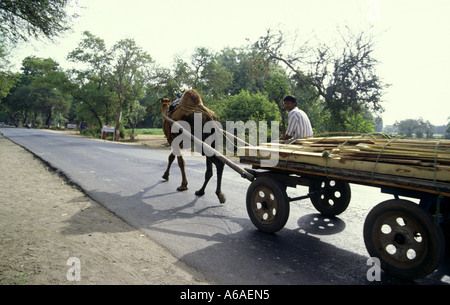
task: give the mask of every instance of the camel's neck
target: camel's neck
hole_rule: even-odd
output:
[[[161,112],[163,115],[168,113],[167,112],[167,111],[169,107],[169,104],[161,104]]]

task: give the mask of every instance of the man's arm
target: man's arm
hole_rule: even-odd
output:
[[[284,134],[283,140],[287,140],[292,138],[294,136],[296,124],[298,124],[298,120],[296,116],[295,116],[293,112],[289,112],[288,117],[288,126],[285,136]]]

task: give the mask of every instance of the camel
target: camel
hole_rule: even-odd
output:
[[[218,118],[213,111],[204,106],[199,94],[196,90],[192,89],[185,92],[178,104],[171,104],[170,100],[166,98],[161,98],[161,113],[166,115],[171,119],[175,121],[184,121],[188,123],[193,131],[194,129],[194,113],[201,113],[202,117],[202,130],[205,123],[212,120],[218,121]],[[212,156],[206,156],[206,170],[204,178],[204,182],[201,188],[194,193],[198,196],[203,196],[205,193],[205,189],[213,174],[212,164],[216,165],[217,179],[216,194],[220,203],[225,203],[226,199],[225,195],[221,190],[221,185],[224,163],[214,155]],[[185,162],[181,154],[177,154],[177,159],[182,175],[182,180],[181,185],[176,189],[179,191],[183,191],[188,189],[187,184],[188,184],[185,171]],[[171,133],[171,124],[163,118],[163,131],[169,144],[171,146],[173,141],[179,134]],[[162,177],[164,180],[169,180],[170,167],[175,159],[173,149],[168,158],[168,166]],[[211,134],[202,133],[202,139],[203,141]]]

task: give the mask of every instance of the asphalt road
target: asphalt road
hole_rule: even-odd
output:
[[[6,137],[30,151],[64,174],[67,178],[80,187],[92,198],[166,248],[182,261],[202,272],[218,284],[343,284],[366,285],[395,284],[450,284],[450,260],[448,256],[438,270],[426,278],[410,282],[394,279],[381,271],[381,281],[368,281],[367,274],[372,265],[367,264],[369,257],[365,248],[362,234],[364,219],[372,207],[385,200],[392,199],[392,195],[382,194],[377,188],[352,185],[352,198],[349,208],[336,218],[326,218],[317,213],[308,199],[292,203],[289,220],[285,227],[275,234],[261,233],[255,228],[248,217],[245,205],[245,195],[250,182],[242,178],[230,168],[225,169],[222,188],[228,200],[222,206],[214,193],[216,181],[214,175],[203,197],[197,197],[193,192],[202,186],[206,160],[200,156],[185,156],[189,190],[182,192],[176,190],[181,181],[178,165],[174,163],[169,181],[165,182],[161,177],[167,165],[168,150],[148,148],[57,134],[42,130],[18,128],[0,128],[0,132]],[[306,194],[306,187],[288,188],[288,194],[293,197]]]

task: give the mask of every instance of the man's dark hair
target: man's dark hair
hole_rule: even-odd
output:
[[[283,101],[289,101],[293,103],[297,104],[297,100],[296,100],[295,96],[291,95],[288,95],[284,97]]]

